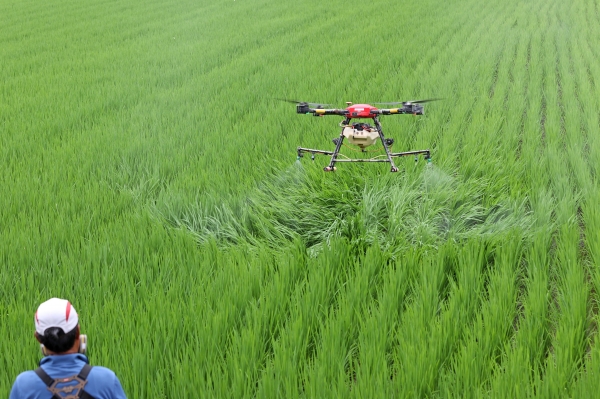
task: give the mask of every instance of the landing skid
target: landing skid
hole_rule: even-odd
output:
[[[431,159],[430,149],[395,153],[390,152],[378,120],[374,118],[375,124],[386,154],[379,155],[371,158],[350,158],[340,153],[340,148],[345,137],[343,134],[343,129],[338,139],[335,140],[336,146],[335,151],[328,151],[298,147],[297,152],[298,159],[302,158],[305,153],[310,153],[313,161],[315,158],[315,154],[327,155],[331,156],[330,164],[323,169],[326,171],[335,171],[335,163],[340,162],[386,162],[391,164],[391,172],[398,172],[398,169],[392,159],[401,157],[414,155],[417,162],[418,156],[422,154],[429,163]]]

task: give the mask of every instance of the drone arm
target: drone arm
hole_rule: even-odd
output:
[[[404,109],[405,108],[395,108],[391,109],[380,109],[376,112],[382,115],[400,114],[404,114],[406,113]]]
[[[313,114],[314,116],[333,115],[346,115],[347,111],[344,109],[332,109],[314,108],[310,108],[308,104],[304,103],[299,103],[301,104],[297,104],[297,114]]]
[[[382,115],[403,114],[423,115],[423,106],[416,103],[406,104],[401,108],[384,109],[380,109],[376,112]]]
[[[348,111],[344,109],[311,109],[311,113],[312,112],[314,116],[333,115],[339,115],[343,116],[347,115]]]

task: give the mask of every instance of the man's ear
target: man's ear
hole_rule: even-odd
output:
[[[34,335],[37,341],[41,344],[43,343],[42,340],[42,339],[37,332],[34,332]]]

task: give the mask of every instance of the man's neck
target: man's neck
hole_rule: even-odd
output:
[[[62,355],[75,354],[79,352],[78,350],[80,343],[79,337],[78,339],[76,339],[72,347],[68,350],[64,352],[57,353],[52,351],[47,348],[46,349],[47,356],[48,355]]]
[[[47,355],[50,356],[58,356],[62,355],[75,354],[79,352],[75,349],[73,348],[69,350],[68,351],[59,353],[53,352],[47,349],[46,350]]]

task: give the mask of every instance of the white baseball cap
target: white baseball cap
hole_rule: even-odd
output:
[[[39,306],[35,315],[35,320],[36,332],[40,335],[44,335],[45,329],[52,327],[59,327],[66,333],[72,331],[78,324],[78,314],[68,300],[56,298],[51,298]]]

